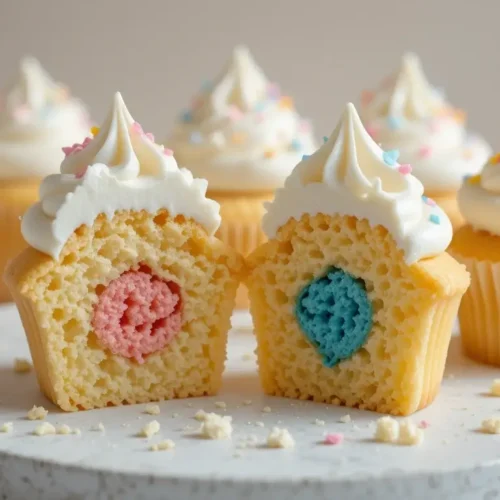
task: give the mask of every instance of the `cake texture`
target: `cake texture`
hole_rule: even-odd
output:
[[[20,231],[20,218],[31,204],[37,200],[39,183],[45,175],[57,172],[64,155],[61,147],[82,140],[90,128],[87,112],[82,103],[69,95],[67,88],[53,81],[37,61],[31,58],[24,58],[20,64],[18,79],[6,88],[0,96],[0,186],[0,234],[4,236],[0,254],[0,274],[5,269],[6,263],[26,246]],[[1,282],[0,287],[0,302],[11,300],[7,287]]]
[[[381,151],[364,130],[353,106],[348,104],[341,121],[331,137],[316,153],[299,164],[267,209],[263,227],[270,239],[253,252],[247,259],[251,308],[258,344],[257,354],[262,385],[267,394],[344,405],[398,415],[408,415],[428,405],[435,398],[441,382],[453,323],[461,298],[470,281],[465,268],[444,252],[452,236],[451,224],[442,210],[423,194],[422,184],[396,162],[397,153]]]
[[[464,176],[477,174],[491,153],[491,148],[481,137],[466,130],[465,126],[466,116],[464,112],[448,103],[442,91],[438,90],[429,83],[422,69],[420,61],[415,54],[404,54],[400,68],[395,74],[388,78],[374,91],[365,91],[362,96],[361,115],[367,129],[376,142],[388,150],[397,149],[400,153],[400,162],[412,165],[413,173],[424,185],[425,195],[436,201],[447,214],[455,230],[465,223],[460,214],[456,198]]]
[[[61,165],[61,175],[48,177],[41,186],[42,202],[33,206],[23,218],[23,234],[30,246],[11,262],[5,274],[5,280],[17,304],[27,336],[40,387],[52,401],[66,411],[214,394],[218,391],[224,366],[227,335],[236,292],[243,269],[243,260],[239,254],[213,236],[220,221],[217,204],[205,197],[206,181],[194,179],[188,171],[178,169],[171,152],[156,144],[131,117],[118,93],[111,112],[97,136],[71,151]],[[155,177],[138,176],[144,161],[159,170]]]
[[[270,82],[245,47],[236,47],[227,65],[214,81],[204,83],[191,108],[183,113],[166,142],[176,153],[176,158],[180,165],[192,171],[195,176],[207,179],[209,184],[208,197],[218,202],[221,206],[222,222],[217,236],[245,256],[266,238],[260,227],[264,211],[262,203],[273,198],[275,189],[282,186],[287,176],[304,155],[314,151],[315,145],[310,124],[299,116],[290,97],[282,95],[278,86]],[[248,307],[247,291],[240,290],[237,302],[238,307]]]
[[[449,252],[460,262],[464,263],[471,275],[471,284],[462,301],[459,312],[460,332],[464,352],[470,357],[480,362],[500,366],[500,326],[498,321],[500,298],[500,226],[499,222],[500,178],[500,154],[491,157],[484,167],[481,173],[466,180],[458,195],[459,206],[467,223],[454,236]]]

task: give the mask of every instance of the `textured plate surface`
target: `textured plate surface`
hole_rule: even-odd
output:
[[[443,389],[434,405],[412,417],[416,421],[427,420],[430,424],[421,447],[406,447],[378,444],[371,441],[376,414],[318,404],[266,397],[260,393],[254,357],[250,355],[254,348],[248,315],[240,313],[235,316],[229,349],[229,356],[223,391],[218,397],[159,403],[162,412],[157,416],[145,415],[143,405],[68,414],[60,412],[39,393],[34,373],[18,374],[12,370],[14,357],[30,357],[20,322],[13,305],[0,306],[0,423],[11,421],[15,425],[12,434],[0,434],[0,492],[8,499],[138,499],[253,499],[366,499],[374,500],[411,499],[500,499],[500,436],[481,434],[478,430],[483,419],[500,415],[500,398],[489,397],[487,393],[493,379],[500,376],[500,370],[475,364],[461,357],[458,339],[453,339]],[[196,436],[199,423],[192,418],[198,409],[232,415],[234,432],[230,441],[205,441]],[[25,418],[26,413],[35,403],[49,409],[48,422],[81,428],[81,435],[34,437],[31,433],[37,424]],[[243,449],[241,443],[252,435],[263,444],[272,426],[287,427],[297,442],[295,450],[270,450],[261,445]],[[154,418],[161,423],[160,434],[148,440],[134,436],[142,426]],[[149,452],[149,445],[164,438],[173,439],[177,445],[175,451]],[[325,432],[342,432],[345,436],[344,444],[336,446],[321,445]],[[339,418],[348,413],[352,423],[340,423]],[[105,432],[90,430],[100,422],[104,424]],[[226,402],[227,409],[216,408],[215,402]],[[316,419],[324,421],[325,426],[315,423]],[[272,412],[261,412],[268,405]],[[246,406],[243,400],[253,400]]]

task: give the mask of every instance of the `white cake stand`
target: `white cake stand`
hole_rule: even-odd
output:
[[[195,500],[208,498],[228,500],[353,499],[388,500],[403,499],[500,499],[500,436],[482,434],[477,430],[483,419],[500,414],[500,399],[487,396],[492,379],[500,375],[499,370],[478,365],[461,357],[458,338],[452,342],[444,386],[436,403],[412,418],[429,421],[424,442],[419,448],[379,444],[372,441],[374,413],[263,396],[260,392],[254,358],[248,359],[254,347],[248,314],[236,314],[234,324],[240,327],[231,334],[228,365],[222,392],[218,397],[160,403],[161,415],[153,416],[142,413],[144,405],[131,406],[68,414],[59,411],[39,393],[33,372],[22,375],[12,371],[14,357],[30,357],[17,313],[10,304],[0,308],[0,326],[3,336],[0,345],[0,422],[13,421],[13,433],[0,434],[0,491],[5,499],[188,499]],[[208,441],[197,437],[198,423],[192,417],[198,409],[232,415],[234,429],[232,440]],[[49,409],[48,421],[80,428],[82,434],[36,437],[31,434],[37,423],[26,419],[26,413],[35,403]],[[287,427],[297,442],[295,450],[268,449],[261,445],[244,448],[242,442],[254,435],[263,444],[272,426]],[[149,441],[135,436],[142,426],[154,418],[162,424],[160,434]],[[163,438],[173,439],[177,445],[174,451],[150,452],[149,445]],[[325,432],[342,432],[345,436],[344,443],[335,447],[321,444]],[[349,412],[352,423],[340,423],[339,418]],[[100,422],[104,424],[105,432],[90,430]],[[216,401],[227,403],[225,411],[215,406]],[[272,409],[270,413],[261,412],[266,405]],[[315,423],[317,418],[326,422],[324,426]],[[252,404],[244,405],[243,400],[252,400]]]

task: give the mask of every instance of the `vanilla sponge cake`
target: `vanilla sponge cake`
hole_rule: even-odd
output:
[[[42,185],[40,193],[42,201],[30,209],[23,219],[23,234],[30,246],[9,265],[5,278],[17,304],[27,335],[38,379],[43,392],[56,404],[68,411],[166,399],[215,394],[220,387],[225,358],[227,335],[236,292],[243,270],[243,259],[234,251],[212,236],[220,221],[217,204],[205,197],[206,182],[194,179],[190,173],[178,168],[170,150],[165,150],[132,119],[118,93],[108,119],[95,138],[69,152],[61,167],[61,175],[48,177]],[[143,161],[157,167],[158,173],[155,177],[138,176]]]
[[[268,394],[340,404],[387,413],[406,415],[426,406],[434,399],[440,386],[453,322],[462,296],[469,283],[469,277],[463,266],[444,252],[452,236],[451,224],[442,210],[424,195],[421,183],[410,174],[408,166],[397,164],[397,152],[383,152],[364,130],[353,106],[349,104],[335,133],[316,153],[299,164],[267,209],[263,227],[270,239],[250,255],[247,262],[251,307],[257,337],[259,370],[263,388]]]

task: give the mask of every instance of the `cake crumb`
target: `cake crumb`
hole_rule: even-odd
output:
[[[203,410],[199,409],[194,416],[194,419],[198,421],[203,422],[205,419],[207,415],[207,413]]]
[[[410,420],[404,420],[399,426],[399,438],[398,442],[402,445],[411,446],[419,445],[422,443],[424,436],[422,429],[418,427]]]
[[[269,406],[265,406],[262,410],[263,413],[271,413],[272,411],[270,407]]]
[[[158,405],[150,404],[145,407],[144,413],[151,415],[159,415],[160,413],[160,408]]]
[[[497,397],[500,397],[500,379],[494,379],[490,389],[490,395]]]
[[[231,438],[233,429],[232,426],[232,417],[228,416],[223,416],[213,413],[207,413],[199,431],[201,436],[207,439],[215,439],[213,440],[227,439]]]
[[[483,421],[481,426],[481,430],[483,433],[496,434],[500,434],[500,419],[498,418],[490,418]]]
[[[295,446],[295,442],[292,436],[287,429],[282,428],[274,427],[271,431],[267,439],[267,448],[292,448]]]
[[[42,422],[44,423],[40,424],[34,429],[33,434],[37,436],[39,436],[52,435],[56,433],[56,430],[54,426],[48,422]]]
[[[175,442],[170,439],[166,439],[156,444],[154,444],[150,447],[150,451],[157,451],[172,450],[176,447]]]
[[[139,433],[139,436],[149,438],[154,435],[158,433],[160,429],[160,425],[158,421],[154,420],[144,425],[144,426]]]
[[[81,430],[79,428],[75,428],[74,430],[73,428],[73,434],[77,435],[81,435]]]
[[[330,433],[325,436],[324,444],[329,445],[337,445],[342,443],[344,439],[344,435],[340,433]]]
[[[30,420],[44,420],[48,414],[48,410],[46,410],[43,406],[39,406],[39,407],[34,405],[31,410],[29,410],[27,414],[27,418]]]
[[[399,432],[399,423],[394,418],[387,416],[379,418],[376,422],[377,426],[375,432],[374,439],[379,442],[389,443],[393,443],[398,440]]]
[[[227,407],[226,403],[222,401],[218,401],[214,404],[216,408],[223,409],[225,410]]]
[[[104,432],[105,430],[105,428],[102,422],[99,422],[99,423],[91,427],[91,431],[97,431]]]
[[[325,421],[324,420],[316,419],[315,418],[315,422],[314,420],[315,425],[319,426],[323,426],[325,425]]]
[[[259,427],[263,427],[265,426],[264,422],[260,421],[256,421],[255,424],[255,426]]]
[[[0,432],[3,433],[9,433],[13,431],[13,423],[11,422],[4,422],[0,427]]]
[[[248,406],[252,404],[252,400],[244,400],[243,403],[244,406]]]
[[[254,357],[253,353],[247,353],[243,354],[241,359],[244,361],[250,361],[254,359]]]
[[[14,372],[16,373],[23,374],[28,373],[33,369],[32,365],[30,361],[24,358],[15,358],[14,361]]]
[[[72,431],[70,427],[66,424],[62,424],[56,428],[56,433],[62,435],[68,435],[72,433]]]
[[[350,415],[348,414],[347,414],[343,416],[338,420],[342,423],[350,423],[352,420]]]

